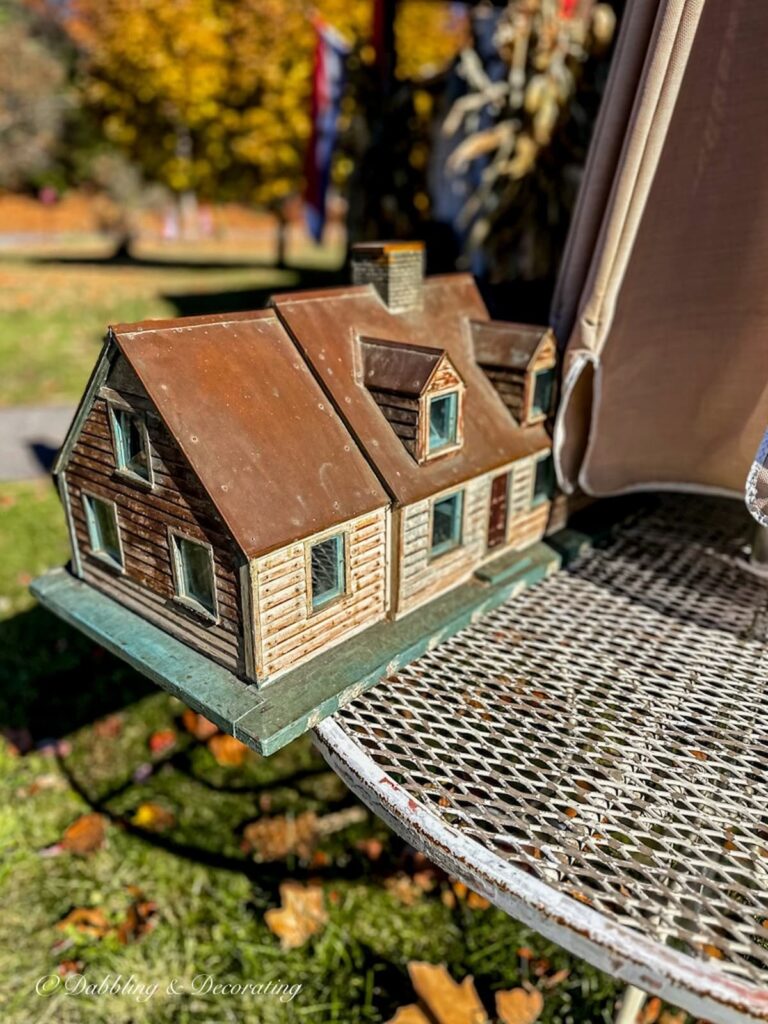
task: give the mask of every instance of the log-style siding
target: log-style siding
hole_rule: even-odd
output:
[[[412,456],[416,457],[417,436],[419,416],[419,399],[376,388],[369,387],[369,391],[394,431],[401,440],[406,449]]]
[[[447,491],[438,498],[463,490],[464,502],[461,546],[430,559],[431,510],[435,499],[425,500],[404,508],[400,516],[399,545],[399,566],[396,608],[397,616],[405,614],[469,578],[477,567],[486,560],[498,557],[507,550],[522,548],[541,539],[547,526],[550,507],[549,500],[532,505],[536,457],[530,457],[477,478],[458,488]],[[501,473],[510,472],[509,502],[505,544],[488,551],[488,533],[492,479]]]
[[[64,471],[66,489],[83,578],[160,627],[240,675],[245,675],[243,629],[237,551],[211,502],[156,414],[130,369],[119,359],[86,419]],[[174,601],[174,585],[168,535],[168,527],[189,538],[212,545],[219,621],[213,624]],[[111,396],[146,417],[152,458],[154,488],[150,489],[116,472],[107,401]],[[115,502],[124,558],[124,570],[121,574],[92,554],[82,499],[83,491]]]
[[[385,617],[387,610],[387,585],[389,569],[388,544],[388,509],[381,509],[341,525],[337,528],[277,550],[252,562],[253,598],[256,620],[257,668],[260,679],[270,679]],[[346,534],[346,555],[348,562],[348,589],[346,594],[315,611],[311,610],[309,595],[309,548],[312,543],[340,533]]]

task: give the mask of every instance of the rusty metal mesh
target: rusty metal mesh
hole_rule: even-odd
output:
[[[698,958],[717,958],[719,969],[752,982],[768,982],[768,742],[766,724],[768,585],[744,569],[750,521],[736,502],[669,496],[610,543],[511,601],[343,709],[335,720],[382,770],[443,819],[513,864],[619,922]]]

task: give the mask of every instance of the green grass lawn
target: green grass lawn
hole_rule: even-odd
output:
[[[82,394],[108,324],[202,312],[222,312],[262,307],[270,292],[324,281],[342,259],[342,251],[326,249],[297,254],[301,264],[283,271],[225,253],[221,255],[183,248],[174,258],[145,249],[140,260],[124,265],[97,256],[69,254],[59,261],[43,252],[23,258],[0,257],[0,405],[47,404],[76,401]]]
[[[530,983],[544,992],[544,1022],[611,1021],[620,986],[496,910],[462,892],[362,809],[304,738],[267,760],[249,752],[242,764],[221,765],[209,747],[180,724],[183,707],[33,603],[26,588],[32,576],[67,559],[64,520],[52,485],[42,482],[0,486],[0,729],[0,866],[0,1019],[5,1024],[92,1022],[96,1024],[263,1024],[308,1021],[320,1024],[382,1024],[414,997],[406,969],[410,959],[444,963],[457,981],[471,973],[489,1010],[495,991]],[[1,262],[0,403],[75,400],[90,370],[105,323],[175,313],[184,295],[216,303],[228,292],[295,284],[298,274],[243,267],[205,269],[36,264],[19,261]],[[279,885],[288,880],[321,886],[328,922],[300,947],[286,952],[265,921],[265,912],[280,905]],[[279,835],[299,815],[350,812],[348,824],[307,846],[258,863],[245,839],[248,823],[273,819]],[[145,1002],[126,994],[96,997],[35,993],[37,979],[69,972],[96,982],[118,976],[160,986]],[[204,995],[189,990],[198,975],[212,975],[222,984],[279,982],[303,987],[289,1003],[267,998]],[[105,842],[89,854],[56,849],[67,828],[83,814],[102,814]],[[58,927],[73,909],[97,915],[99,928]],[[125,924],[151,903],[153,929],[124,931]],[[148,807],[164,816],[161,823],[146,820]],[[179,995],[166,991],[173,977]]]

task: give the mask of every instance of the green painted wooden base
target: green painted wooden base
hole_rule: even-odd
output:
[[[476,578],[398,621],[380,623],[259,689],[250,685],[61,568],[36,579],[30,588],[41,604],[133,666],[137,670],[261,754],[273,753],[373,685],[526,587],[560,568],[560,556],[543,542],[522,551],[506,555],[483,567]]]

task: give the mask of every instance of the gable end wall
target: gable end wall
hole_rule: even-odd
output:
[[[246,676],[238,552],[212,503],[158,416],[140,385],[122,358],[118,358],[108,375],[107,386],[99,391],[78,435],[61,477],[77,550],[73,561],[84,580],[242,677]],[[174,590],[168,534],[169,526],[183,535],[212,545],[220,622],[211,625],[173,601]],[[107,401],[110,394],[147,418],[155,485],[152,491],[116,473]],[[124,555],[124,572],[119,574],[91,553],[82,497],[83,490],[115,502]]]

